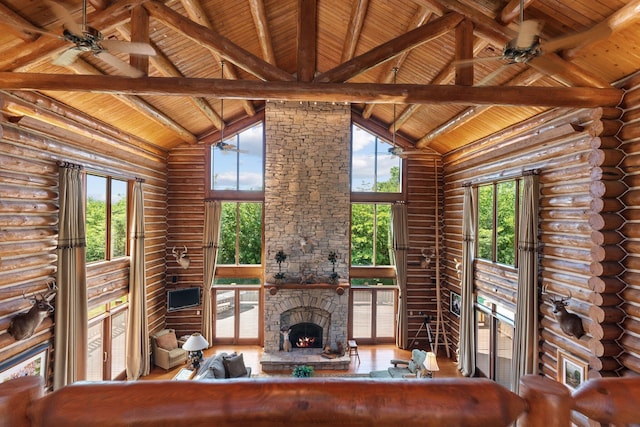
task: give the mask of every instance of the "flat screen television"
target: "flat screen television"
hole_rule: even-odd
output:
[[[181,288],[169,290],[167,292],[168,311],[170,312],[200,305],[200,297],[201,287],[191,287],[189,288]]]

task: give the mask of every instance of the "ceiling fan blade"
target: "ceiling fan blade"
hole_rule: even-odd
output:
[[[77,35],[83,35],[83,30],[79,24],[75,20],[69,11],[63,6],[53,1],[49,0],[45,0],[45,2],[50,8],[56,17],[63,22],[64,27],[68,30]]]
[[[106,39],[99,42],[106,49],[124,53],[140,55],[155,56],[156,53],[152,46],[146,43],[134,42],[127,42],[119,40],[113,39]]]
[[[555,52],[557,51],[576,47],[581,45],[590,43],[608,38],[612,32],[611,28],[604,22],[603,22],[586,31],[573,34],[561,37],[542,43],[542,51],[545,53]]]
[[[500,74],[508,67],[513,64],[510,63],[506,63],[508,64],[503,64],[497,69],[493,71],[487,75],[476,84],[476,86],[487,86]]]
[[[453,65],[456,66],[468,66],[472,65],[476,63],[487,62],[492,62],[500,60],[504,59],[503,58],[503,56],[495,56],[491,57],[483,57],[453,61]]]
[[[77,59],[83,52],[83,51],[77,48],[73,47],[68,49],[64,51],[55,58],[52,62],[53,65],[65,67],[70,65],[74,63]]]
[[[99,59],[115,68],[123,74],[129,77],[140,77],[144,75],[144,73],[136,68],[121,60],[115,56],[106,51],[101,52],[96,54]]]
[[[541,30],[543,25],[540,21],[536,20],[525,20],[520,25],[519,32],[515,42],[515,47],[519,49],[527,49],[533,46],[536,42]]]
[[[562,75],[566,71],[564,67],[558,61],[554,61],[549,55],[542,55],[537,57],[536,57],[527,62],[527,64],[548,75]]]

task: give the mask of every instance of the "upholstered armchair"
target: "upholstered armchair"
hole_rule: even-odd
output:
[[[177,338],[174,329],[164,329],[152,336],[152,348],[155,365],[167,370],[186,362],[187,358],[187,352],[178,346]]]

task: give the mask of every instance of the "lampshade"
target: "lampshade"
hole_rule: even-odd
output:
[[[205,338],[199,333],[193,333],[187,340],[182,347],[184,350],[191,351],[197,351],[202,350],[208,348],[209,344]]]
[[[426,370],[431,372],[440,370],[437,363],[436,356],[433,352],[427,352],[427,355],[425,360],[423,364],[424,364]]]

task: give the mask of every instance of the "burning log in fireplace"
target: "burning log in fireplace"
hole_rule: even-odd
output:
[[[300,348],[304,348],[315,347],[314,342],[315,344],[315,337],[299,337],[296,346]]]

